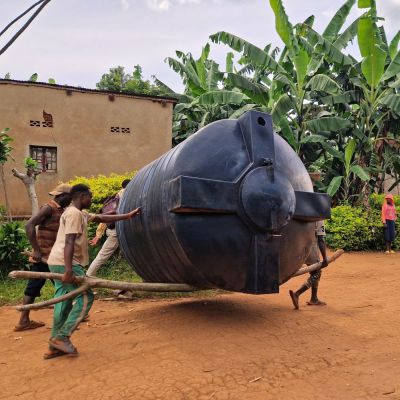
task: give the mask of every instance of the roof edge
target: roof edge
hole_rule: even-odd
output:
[[[18,85],[31,86],[46,87],[52,89],[65,90],[69,90],[78,92],[100,94],[112,95],[116,96],[132,98],[138,98],[157,101],[164,101],[176,104],[178,101],[178,99],[174,97],[153,95],[128,93],[113,91],[109,91],[79,87],[67,85],[52,84],[45,82],[39,82],[27,81],[8,79],[0,79],[0,84],[13,84]]]

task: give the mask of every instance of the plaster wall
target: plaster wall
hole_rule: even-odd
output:
[[[65,182],[76,176],[90,176],[99,174],[122,173],[139,169],[170,149],[171,145],[173,102],[159,98],[130,97],[99,92],[93,92],[49,87],[44,85],[0,82],[0,128],[11,127],[9,134],[14,138],[12,144],[14,161],[9,160],[4,167],[12,215],[30,215],[30,205],[23,183],[12,175],[11,168],[23,169],[23,159],[30,155],[30,146],[48,146],[57,148],[57,172],[45,172],[38,176],[37,191],[40,205],[48,200],[47,192],[60,182]],[[43,127],[43,110],[53,116],[53,128]],[[111,133],[111,127],[129,128],[130,133]],[[30,120],[42,122],[40,127],[30,127]],[[0,190],[0,204],[5,204],[3,190]]]

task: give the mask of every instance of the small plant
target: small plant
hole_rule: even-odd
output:
[[[29,246],[29,245],[23,224],[20,222],[11,222],[0,225],[0,277],[5,278],[10,271],[17,269],[26,269],[28,265],[28,260],[26,256],[21,253]]]
[[[24,160],[24,166],[27,170],[29,169],[34,170],[38,168],[38,162],[30,157],[26,157]]]

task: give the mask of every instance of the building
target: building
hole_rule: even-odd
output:
[[[29,215],[31,211],[29,200],[22,182],[11,174],[12,167],[23,171],[23,159],[29,156],[38,161],[42,173],[38,177],[36,187],[40,205],[48,200],[47,192],[60,182],[65,182],[76,176],[91,176],[99,174],[124,173],[138,169],[155,159],[171,148],[173,106],[176,100],[164,97],[140,95],[131,95],[43,83],[8,80],[0,80],[0,93],[2,100],[0,104],[0,129],[11,128],[9,133],[13,138],[12,159],[5,164],[5,176],[12,214],[16,216]],[[0,189],[0,204],[5,205],[4,192]]]

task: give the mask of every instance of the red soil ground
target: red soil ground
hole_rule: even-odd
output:
[[[42,359],[49,333],[52,311],[48,309],[32,313],[33,317],[45,321],[48,327],[17,333],[11,331],[17,319],[17,312],[11,307],[0,308],[0,399],[41,400],[89,400],[150,399],[194,400],[339,399],[400,399],[400,256],[374,253],[346,254],[324,271],[320,287],[321,298],[329,304],[324,307],[305,306],[308,294],[302,295],[300,311],[293,311],[288,292],[302,283],[304,277],[295,278],[282,286],[279,295],[252,296],[241,294],[224,294],[208,298],[111,302],[97,301],[93,309],[90,322],[83,324],[72,339],[81,353],[77,358],[63,357],[46,361]]]

